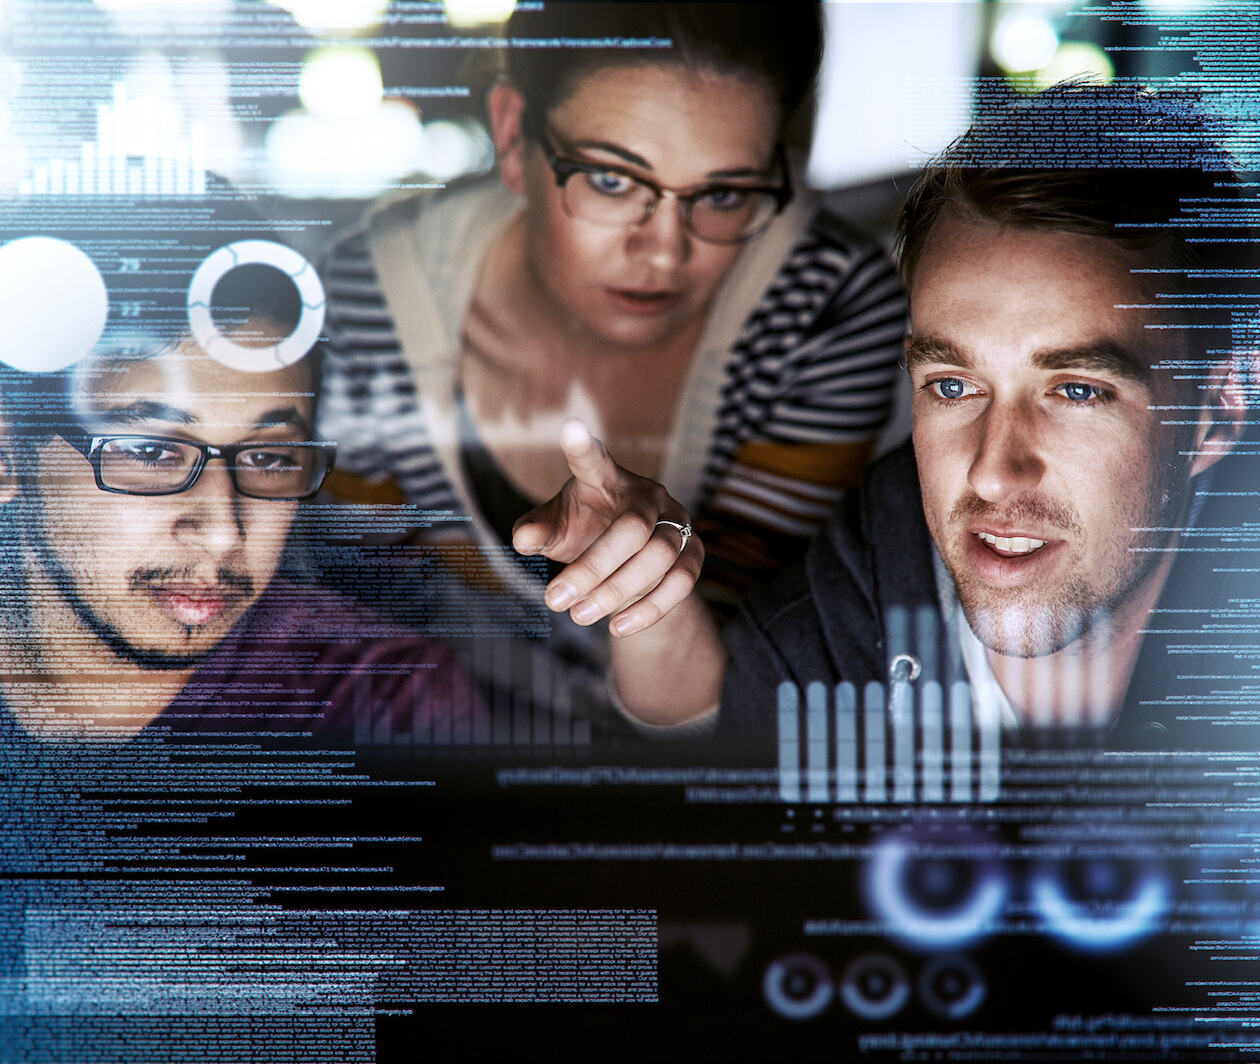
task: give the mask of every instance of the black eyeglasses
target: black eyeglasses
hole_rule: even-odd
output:
[[[664,196],[677,200],[686,229],[699,239],[716,244],[741,244],[759,235],[793,198],[786,158],[781,145],[776,145],[776,164],[783,176],[780,185],[740,185],[708,184],[684,193],[607,165],[566,158],[558,153],[550,136],[540,123],[537,132],[546,159],[561,190],[563,207],[571,217],[612,228],[635,229],[647,223]],[[570,180],[580,174],[581,181]]]
[[[336,444],[328,442],[249,442],[220,447],[171,437],[131,435],[83,436],[61,434],[64,439],[91,463],[99,490],[121,494],[155,496],[176,494],[192,489],[210,459],[224,459],[236,493],[247,497],[280,501],[307,498],[317,493],[335,460]]]

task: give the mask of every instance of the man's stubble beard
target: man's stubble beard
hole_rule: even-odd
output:
[[[1066,579],[1048,599],[1045,591],[1023,588],[1000,590],[968,574],[958,558],[944,557],[969,626],[981,643],[994,652],[1007,657],[1029,659],[1055,654],[1090,635],[1104,645],[1110,638],[1112,621],[1164,558],[1187,512],[1190,493],[1186,470],[1190,460],[1181,456],[1179,445],[1166,448],[1155,465],[1156,474],[1143,492],[1147,504],[1134,528],[1157,530],[1148,532],[1122,530],[1129,567],[1118,567],[1100,587],[1079,576]],[[1001,517],[1000,523],[1016,524],[1029,519],[1075,535],[1084,527],[1072,507],[1039,499],[1035,494],[1003,509],[986,503],[974,495],[964,496],[953,508],[945,525],[952,528],[972,517]],[[1006,600],[993,606],[995,597]]]
[[[218,644],[196,652],[176,653],[137,646],[125,637],[118,628],[95,611],[80,593],[77,581],[53,550],[45,530],[44,509],[35,485],[28,482],[22,485],[22,490],[17,500],[11,505],[17,509],[18,524],[26,555],[34,560],[60,599],[72,612],[79,623],[109,649],[120,660],[147,671],[175,672],[193,670],[202,663]],[[29,582],[23,581],[19,591],[23,598],[20,614],[29,622],[32,616],[31,605],[26,599],[29,594]]]

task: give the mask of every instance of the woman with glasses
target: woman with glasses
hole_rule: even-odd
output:
[[[549,652],[578,668],[530,690],[561,688],[590,712],[605,703],[602,637],[591,638],[584,612],[555,592],[555,572],[492,550],[511,541],[514,523],[569,480],[573,455],[561,447],[561,426],[581,419],[623,469],[669,490],[654,535],[669,541],[692,576],[707,551],[705,592],[715,604],[735,603],[751,579],[796,557],[842,490],[856,482],[888,411],[904,327],[902,295],[883,256],[799,191],[783,143],[784,128],[811,88],[822,43],[817,4],[584,3],[517,12],[508,24],[507,75],[489,94],[489,115],[499,162],[497,177],[390,204],[339,245],[325,267],[331,339],[322,402],[322,432],[339,443],[339,467],[369,481],[389,478],[411,504],[467,520],[438,527],[484,545],[519,602],[537,607],[549,577],[553,609],[574,609],[575,624],[557,618]],[[519,617],[495,604],[505,630]]]

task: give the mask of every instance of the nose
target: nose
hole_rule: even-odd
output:
[[[179,507],[173,529],[176,539],[184,545],[198,548],[216,560],[225,556],[243,545],[246,533],[241,504],[242,498],[236,491],[225,463],[219,460],[211,460],[206,464],[195,484],[189,490],[172,497]]]
[[[989,502],[997,503],[1038,486],[1045,470],[1037,439],[1038,429],[1035,412],[1015,402],[994,399],[977,424],[979,433],[969,473],[969,483],[977,495]]]
[[[633,253],[643,256],[658,270],[665,272],[675,269],[688,261],[691,250],[691,237],[684,223],[682,213],[683,209],[675,197],[666,190],[647,221],[629,233],[629,242]]]

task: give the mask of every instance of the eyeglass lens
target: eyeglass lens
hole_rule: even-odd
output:
[[[629,176],[613,171],[589,172],[581,171],[571,175],[562,187],[566,209],[574,217],[608,226],[631,228],[645,222],[655,207],[659,195],[655,189]],[[768,192],[725,187],[713,189],[688,198],[689,208],[687,212],[690,229],[700,238],[717,242],[736,242],[758,232],[777,212],[777,199]]]
[[[98,451],[101,482],[110,489],[137,494],[159,494],[177,492],[190,487],[200,471],[202,452],[196,445],[161,439],[127,438],[106,441]],[[265,498],[291,498],[308,494],[316,488],[327,467],[327,456],[321,449],[289,444],[279,444],[242,448],[231,455],[230,467],[237,490],[243,494]]]

